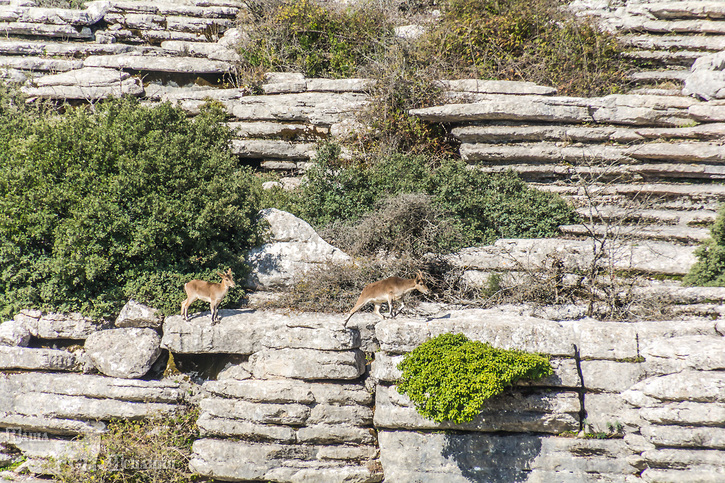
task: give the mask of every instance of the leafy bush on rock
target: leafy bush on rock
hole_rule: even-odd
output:
[[[181,109],[165,104],[152,108],[141,107],[136,100],[124,99],[97,104],[93,110],[69,107],[63,112],[23,109],[9,94],[0,92],[0,216],[0,316],[8,317],[22,308],[32,307],[57,311],[77,311],[96,316],[112,316],[131,297],[159,308],[168,313],[176,312],[183,297],[182,283],[192,278],[205,277],[214,280],[217,268],[230,267],[240,276],[244,274],[243,251],[255,242],[260,190],[250,171],[239,167],[229,148],[230,131],[221,123],[223,112],[210,108],[191,120]]]
[[[451,421],[460,424],[472,421],[480,412],[490,398],[522,379],[537,379],[553,374],[552,369],[547,357],[522,351],[497,349],[488,344],[470,340],[461,334],[444,334],[427,341],[406,355],[397,368],[403,372],[397,391],[408,396],[415,404],[417,411],[422,415],[437,422]]]

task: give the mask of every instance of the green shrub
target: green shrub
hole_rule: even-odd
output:
[[[97,104],[94,113],[84,108],[69,108],[62,114],[26,111],[9,101],[0,104],[0,134],[0,316],[10,316],[19,309],[30,307],[60,311],[77,311],[96,316],[112,316],[129,297],[159,306],[167,313],[176,312],[183,297],[182,281],[198,276],[215,279],[215,270],[230,266],[238,277],[244,276],[243,252],[257,240],[256,220],[261,189],[249,170],[239,168],[228,147],[230,136],[221,111],[208,108],[192,120],[181,109],[165,104],[152,108],[141,107],[136,100],[126,99]]]
[[[435,236],[438,251],[448,251],[467,246],[491,243],[501,237],[544,237],[558,235],[558,225],[571,223],[574,219],[573,209],[559,196],[530,188],[515,173],[489,174],[470,168],[463,161],[447,160],[435,162],[424,156],[394,155],[383,158],[373,165],[355,164],[344,166],[338,157],[340,149],[328,144],[318,154],[316,165],[307,174],[307,178],[298,192],[278,201],[278,207],[295,213],[321,230],[335,222],[361,225],[357,222],[367,213],[371,213],[382,200],[399,195],[418,193],[430,196],[431,208],[451,222],[443,224],[456,236],[444,237]],[[389,239],[388,246],[410,245],[399,239]],[[378,243],[371,242],[370,249],[386,248]]]
[[[719,209],[717,218],[714,224],[711,228],[711,238],[706,241],[697,249],[696,254],[698,260],[684,279],[683,283],[687,285],[706,286],[725,286],[725,204]]]
[[[458,424],[472,421],[480,412],[488,399],[500,393],[520,379],[537,379],[553,374],[552,368],[546,357],[521,351],[496,349],[485,343],[471,341],[461,334],[444,334],[427,341],[405,356],[397,368],[403,372],[397,391],[408,396],[415,404],[417,411],[422,415],[437,422],[451,421]]]

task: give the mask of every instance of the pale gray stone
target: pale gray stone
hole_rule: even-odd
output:
[[[60,350],[11,346],[0,346],[0,369],[18,369],[35,370],[58,371],[67,371],[74,370],[77,364],[76,357],[71,353],[64,350]]]
[[[722,451],[712,450],[672,449],[650,449],[643,452],[642,456],[651,466],[660,468],[667,467],[671,468],[684,467],[688,467],[700,465],[709,465],[722,467],[723,457],[725,455]]]
[[[269,121],[302,122],[328,126],[352,117],[369,103],[369,98],[366,94],[354,93],[304,92],[306,93],[271,95],[249,96],[230,103],[230,109],[233,116],[240,120],[253,121]]]
[[[232,399],[209,397],[201,401],[201,410],[205,413],[217,417],[245,420],[261,424],[272,424],[298,426],[306,423],[311,411],[308,406],[300,404],[282,404],[260,403]]]
[[[725,371],[684,371],[674,374],[651,378],[640,382],[622,394],[627,401],[636,406],[638,405],[636,392],[655,400],[704,402],[715,402],[720,403],[725,402]]]
[[[74,396],[83,396],[99,399],[114,399],[138,402],[154,402],[175,403],[183,399],[183,394],[178,383],[167,381],[145,381],[114,378],[96,375],[41,373],[17,373],[0,376],[0,382],[4,389],[12,393],[34,392],[40,389],[46,393]]]
[[[725,101],[712,101],[698,105],[694,105],[688,109],[688,111],[694,120],[704,122],[720,122],[725,121]]]
[[[329,328],[289,327],[285,327],[273,331],[263,338],[261,342],[262,346],[269,348],[282,349],[286,348],[297,349],[311,349],[339,351],[360,348],[360,342],[359,333],[342,327],[337,329]]]
[[[375,85],[376,81],[371,79],[362,79],[358,78],[340,79],[311,78],[306,80],[306,90],[312,92],[336,92],[341,93],[346,92],[367,93]]]
[[[691,466],[686,469],[663,469],[649,468],[642,472],[641,479],[647,483],[717,483],[722,482],[725,477],[725,472],[721,466],[696,465],[698,466]]]
[[[313,125],[298,123],[287,123],[265,122],[230,122],[226,124],[232,129],[236,136],[243,138],[262,138],[293,139],[300,138],[304,139],[309,138],[323,138],[327,134],[326,130]]]
[[[116,327],[127,327],[150,328],[156,329],[161,327],[163,320],[163,316],[159,313],[158,309],[152,308],[130,299],[124,306],[116,319],[115,324]]]
[[[647,159],[686,162],[721,162],[725,161],[725,156],[721,145],[703,142],[701,143],[690,142],[688,143],[654,143],[639,145],[631,147],[626,150],[628,156],[638,159]]]
[[[325,424],[329,425],[336,424],[349,424],[355,426],[372,426],[373,418],[373,409],[369,407],[354,405],[345,405],[317,404],[312,408],[306,421],[307,425]]]
[[[725,99],[725,50],[717,53],[701,56],[692,64],[691,73],[685,80],[683,91],[683,95],[692,95],[706,100]]]
[[[650,426],[642,426],[641,433],[651,441],[655,446],[660,447],[695,448],[704,449],[717,449],[721,450],[725,449],[725,428],[719,427],[695,427],[663,426],[654,425]]]
[[[708,336],[694,335],[681,337],[656,339],[643,345],[642,354],[647,360],[648,365],[652,367],[652,371],[663,374],[690,369],[709,371],[725,369],[725,338],[718,335]]]
[[[30,473],[49,475],[56,474],[63,465],[72,465],[77,467],[90,469],[90,466],[95,464],[100,451],[100,437],[96,435],[89,435],[82,439],[72,441],[51,439],[47,437],[44,438],[17,439],[8,443],[19,451],[27,460],[23,465]]]
[[[638,409],[633,409],[619,394],[607,393],[595,393],[587,392],[584,396],[584,408],[586,412],[585,423],[585,431],[592,433],[604,433],[616,436],[622,436],[625,428],[632,428],[639,427],[641,423],[640,413]]]
[[[0,423],[6,433],[18,433],[22,434],[31,433],[47,435],[52,434],[66,436],[73,436],[82,434],[99,433],[105,431],[105,423],[94,421],[81,421],[65,419],[59,419],[4,413],[0,414]]]
[[[624,475],[635,474],[636,470],[625,462],[626,449],[620,440],[585,440],[526,434],[448,433],[427,433],[400,431],[380,431],[378,436],[381,449],[381,462],[387,480],[400,482],[444,481],[454,483],[467,483],[473,481],[532,481],[543,482],[554,481],[572,483],[587,481],[624,481]]]
[[[250,401],[285,404],[286,403],[341,405],[372,405],[372,395],[361,385],[324,383],[318,382],[312,383],[294,379],[271,379],[273,380],[213,381],[204,382],[203,388],[210,393],[232,398],[238,398]]]
[[[108,376],[126,378],[138,378],[144,376],[161,354],[161,338],[154,330],[146,328],[121,328],[96,332],[87,338],[84,347],[86,352],[100,372]]]
[[[0,324],[0,345],[15,346],[26,347],[30,341],[31,335],[28,329],[21,323],[15,320],[10,320]]]
[[[269,158],[289,160],[307,160],[314,157],[317,145],[314,143],[294,143],[286,141],[276,140],[242,140],[236,139],[232,141],[232,152],[238,156],[245,158]]]
[[[127,74],[113,69],[84,68],[58,74],[45,76],[33,79],[21,89],[27,96],[56,99],[77,99],[91,101],[111,97],[120,97],[124,95],[141,96],[144,92],[143,85],[139,79],[131,77]]]
[[[269,224],[269,241],[260,247],[250,250],[247,256],[247,261],[251,267],[250,274],[245,282],[246,286],[259,290],[291,285],[301,280],[305,273],[315,268],[321,267],[328,263],[349,263],[351,259],[348,255],[323,240],[308,223],[286,212],[272,208],[260,211],[261,218]]]
[[[254,353],[250,358],[251,371],[255,378],[266,379],[281,377],[310,380],[324,379],[333,380],[339,379],[344,380],[356,379],[365,372],[365,359],[363,353],[358,350],[354,350],[342,352],[307,349],[280,349],[278,350],[264,350]]]
[[[216,436],[226,438],[233,437],[257,440],[261,439],[284,443],[292,443],[296,442],[296,433],[294,429],[290,427],[265,424],[242,420],[222,417],[218,417],[208,413],[202,413],[198,419],[197,424],[200,430],[202,436]]]
[[[347,424],[320,424],[298,428],[297,439],[299,443],[318,444],[342,444],[346,443],[357,444],[372,444],[375,440],[374,430],[370,428],[355,427]]]
[[[641,408],[640,413],[643,418],[653,424],[666,425],[716,426],[721,424],[725,419],[725,404],[719,403],[668,402],[663,407]]]
[[[92,30],[88,27],[84,26],[79,29],[74,26],[67,24],[58,25],[16,21],[8,22],[0,21],[0,31],[7,35],[17,35],[32,36],[68,39],[77,39],[88,40],[92,39],[94,35]]]
[[[14,396],[10,407],[3,407],[3,411],[12,411],[21,415],[40,417],[64,419],[99,420],[107,421],[114,418],[133,419],[144,418],[164,414],[172,414],[179,410],[177,404],[150,402],[144,403],[111,399],[100,399],[82,396],[72,396],[39,392],[26,392]]]
[[[554,260],[560,260],[568,273],[579,273],[591,265],[595,248],[595,242],[591,240],[533,239],[499,239],[492,246],[465,248],[445,258],[455,266],[487,271],[540,270],[544,268]],[[632,241],[611,244],[605,251],[607,263],[611,263],[619,270],[629,270],[652,273],[686,274],[695,262],[694,247],[652,240],[645,241]]]
[[[488,164],[503,164],[515,162],[526,163],[556,163],[565,162],[578,163],[584,160],[612,164],[631,163],[635,160],[626,154],[625,149],[617,146],[598,145],[592,144],[581,146],[561,146],[551,143],[519,143],[510,145],[506,144],[484,144],[480,143],[474,144],[465,143],[461,145],[460,152],[462,159],[471,164],[482,162]]]
[[[478,417],[469,423],[457,424],[450,422],[437,423],[420,415],[408,397],[399,394],[394,386],[390,387],[378,386],[376,393],[376,402],[374,420],[376,428],[419,430],[454,430],[492,432],[501,431],[555,433],[578,430],[579,426],[578,417],[580,406],[578,395],[573,392],[551,393],[535,393],[524,395],[514,390],[509,390],[489,400]]]
[[[450,123],[455,122],[488,121],[500,121],[515,120],[520,122],[525,121],[544,121],[562,123],[594,122],[585,99],[535,96],[520,96],[490,95],[486,101],[470,104],[451,104],[426,108],[409,110],[409,114],[425,121]]]
[[[95,55],[87,57],[83,62],[84,67],[99,67],[119,69],[128,69],[138,71],[165,72],[182,72],[192,74],[223,74],[228,72],[231,68],[229,63],[225,62],[200,58],[186,57],[151,57],[135,55],[120,54],[118,55]]]
[[[193,448],[194,454],[190,463],[190,468],[199,474],[218,478],[235,480],[312,481],[323,483],[341,482],[362,483],[381,481],[383,476],[381,470],[372,459],[362,461],[357,465],[347,465],[341,466],[339,462],[323,459],[319,447],[310,445],[285,445],[269,443],[236,442],[227,440],[199,439],[194,442]],[[291,453],[295,458],[288,458]]]
[[[616,393],[623,392],[642,380],[646,377],[645,367],[642,363],[617,362],[602,360],[584,360],[580,362],[584,386],[587,390],[611,392]]]
[[[552,95],[557,93],[556,89],[551,87],[538,85],[532,82],[471,79],[462,79],[458,80],[440,80],[435,83],[445,90],[456,92],[469,92],[489,94],[507,94],[530,95]]]
[[[106,328],[108,324],[104,321],[95,321],[78,313],[64,314],[59,314],[51,313],[43,315],[38,311],[22,311],[13,318],[25,326],[30,332],[32,336],[44,339],[70,339],[83,340],[95,332]]]

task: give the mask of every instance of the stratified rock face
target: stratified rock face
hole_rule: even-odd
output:
[[[261,247],[250,250],[247,258],[252,270],[246,282],[247,286],[257,289],[267,289],[288,286],[302,279],[305,273],[314,268],[330,263],[350,263],[350,257],[343,252],[323,240],[308,223],[286,212],[270,208],[260,211],[261,218],[269,224],[270,240]]]
[[[149,370],[161,353],[160,343],[162,338],[153,330],[145,328],[122,328],[99,331],[88,337],[84,347],[86,352],[98,370],[108,376],[124,378],[138,378],[144,376]]]

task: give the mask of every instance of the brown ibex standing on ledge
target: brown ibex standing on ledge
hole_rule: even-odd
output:
[[[230,287],[235,287],[231,268],[224,273],[216,272],[222,279],[222,283],[213,283],[200,280],[192,280],[186,283],[184,287],[187,297],[182,303],[181,309],[183,318],[188,321],[188,309],[191,304],[198,299],[210,303],[211,310],[212,324],[218,315],[218,307]]]
[[[393,318],[393,302],[400,299],[406,294],[414,290],[417,290],[424,294],[431,292],[424,283],[422,272],[418,271],[416,277],[412,279],[404,279],[397,277],[391,277],[367,285],[363,290],[355,305],[350,311],[345,321],[345,325],[355,312],[368,302],[373,302],[375,305],[374,313],[384,320],[384,316],[380,312],[380,307],[383,302],[387,302],[389,306],[389,315]],[[398,311],[399,312],[404,308],[404,304],[401,300],[401,306]]]

